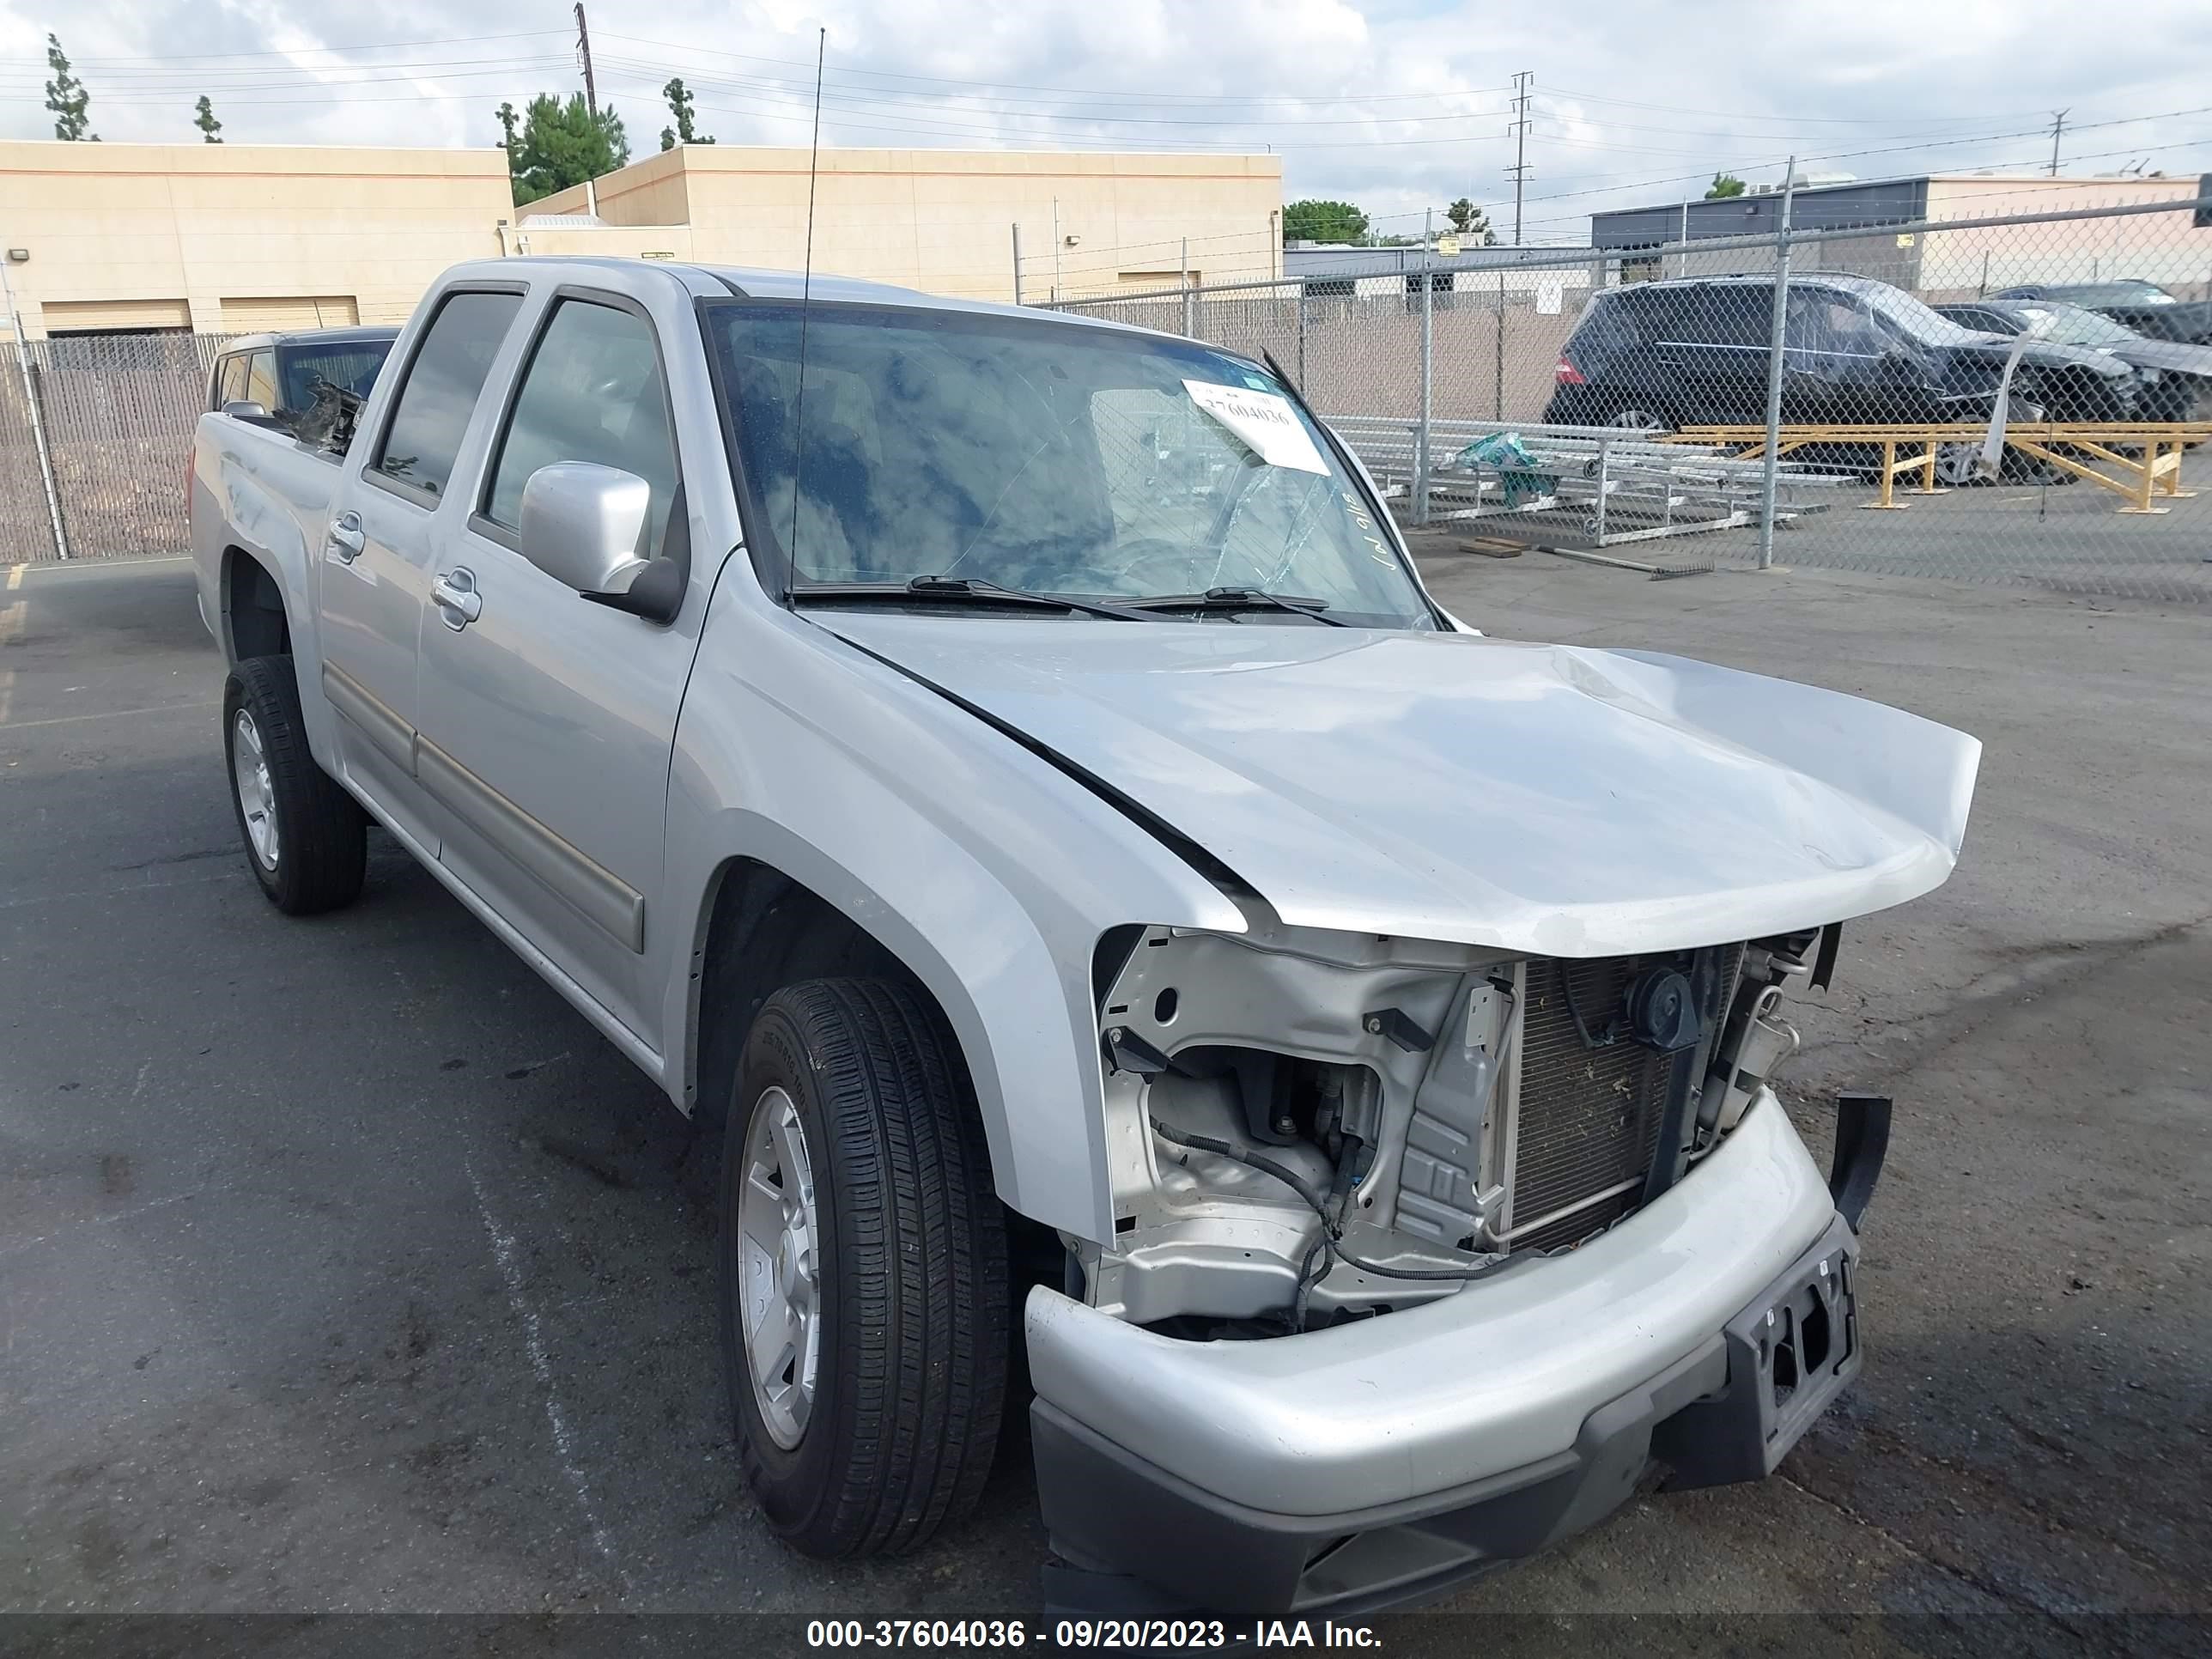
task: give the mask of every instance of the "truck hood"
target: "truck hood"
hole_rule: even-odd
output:
[[[1980,746],[1976,739],[1911,714],[1847,696],[1676,658],[1443,634],[1338,629],[1296,623],[1071,621],[811,611],[831,631],[1009,729],[1196,843],[1251,886],[1287,924],[1480,945],[1531,954],[1587,957],[1734,941],[1855,916],[1917,896],[1948,878],[1962,842]]]

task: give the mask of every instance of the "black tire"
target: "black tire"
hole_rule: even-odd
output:
[[[287,915],[309,915],[343,907],[360,895],[366,872],[366,817],[361,807],[314,760],[307,744],[291,656],[250,658],[237,664],[226,684],[222,716],[226,759],[234,811],[248,865],[267,896]],[[240,764],[241,746],[248,748],[247,770],[255,774],[252,805]],[[254,743],[260,748],[258,764],[250,757]],[[273,842],[264,834],[273,823]]]
[[[723,1356],[744,1474],[773,1529],[805,1554],[845,1559],[911,1550],[974,1509],[994,1461],[1006,1391],[1009,1321],[1006,1234],[968,1073],[941,1012],[910,988],[884,979],[817,979],[785,987],[766,1000],[748,1036],[727,1114],[722,1165],[720,1258]],[[792,1445],[771,1430],[748,1364],[740,1203],[764,1113],[782,1113],[778,1090],[796,1110],[813,1177],[817,1356],[811,1404]]]

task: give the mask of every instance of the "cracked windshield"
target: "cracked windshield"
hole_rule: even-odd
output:
[[[1126,603],[1231,588],[1290,597],[1353,625],[1431,628],[1432,618],[1360,491],[1316,427],[1266,371],[1203,345],[1098,328],[925,310],[816,303],[805,324],[805,388],[800,392],[801,307],[787,302],[731,302],[709,308],[756,522],[769,532],[801,590],[819,584],[902,584],[922,576]]]

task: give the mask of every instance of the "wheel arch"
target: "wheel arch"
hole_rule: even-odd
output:
[[[943,1002],[896,952],[860,923],[804,883],[774,865],[753,857],[732,856],[718,866],[710,881],[694,952],[687,1072],[694,1115],[703,1125],[714,1123],[727,1105],[719,1092],[733,1073],[748,1030],[767,999],[784,985],[823,977],[881,977],[899,980],[944,1012]]]
[[[672,1093],[707,1127],[720,1130],[738,1057],[757,1009],[779,986],[810,977],[881,976],[908,985],[943,1015],[975,1097],[998,1197],[1016,1214],[1093,1237],[1110,1228],[1110,1202],[1103,1186],[1103,1148],[1088,1145],[1099,1114],[1083,1097],[1086,1078],[1059,987],[1035,971],[1049,961],[1038,939],[1028,949],[1000,934],[988,948],[1000,979],[976,983],[971,951],[941,951],[928,928],[885,903],[864,884],[836,867],[817,868],[820,849],[784,848],[785,855],[761,848],[719,860],[698,905],[683,1026]],[[975,938],[1000,933],[1006,914],[970,914]]]
[[[260,559],[234,543],[226,546],[222,554],[220,592],[223,647],[228,660],[234,663],[258,657],[291,654],[294,636],[283,587],[276,574]]]

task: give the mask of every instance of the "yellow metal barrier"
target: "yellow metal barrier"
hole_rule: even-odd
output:
[[[2112,423],[2008,422],[2003,432],[2004,445],[2124,497],[2121,513],[2158,514],[2169,510],[2154,498],[2188,499],[2197,492],[2180,488],[2181,459],[2185,446],[2212,440],[2212,422]],[[1988,431],[1984,424],[1787,425],[1780,429],[1778,455],[1814,445],[1863,445],[1879,448],[1878,499],[1865,507],[1896,510],[1908,505],[1893,499],[1897,477],[1917,471],[1921,482],[1907,494],[1947,494],[1936,479],[1939,451],[1948,446],[1980,447]],[[1765,430],[1758,426],[1696,425],[1663,434],[1662,441],[1735,447],[1737,459],[1755,459],[1765,453]]]

